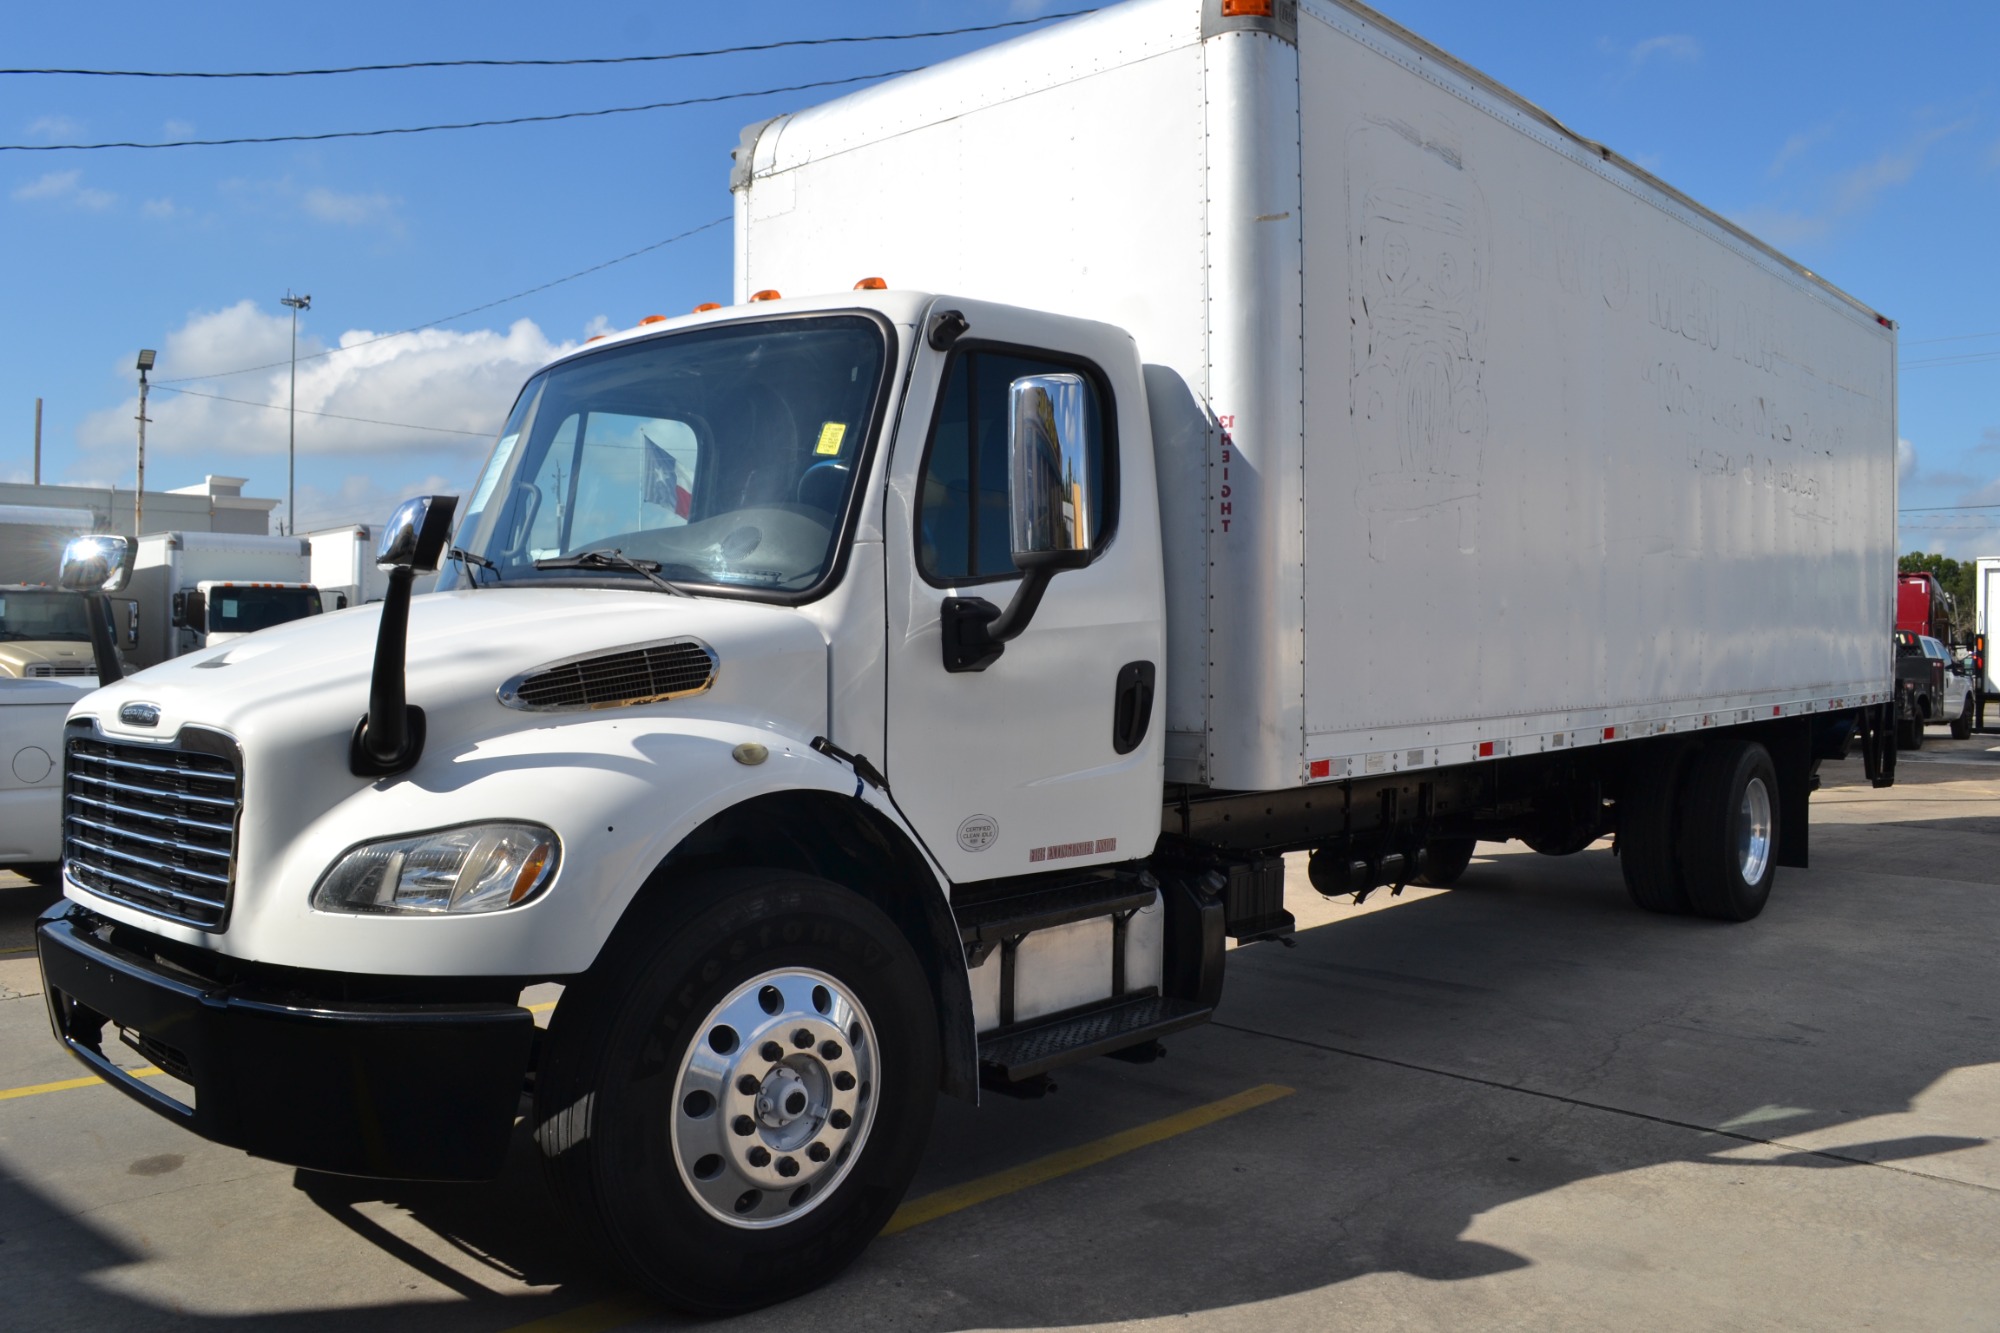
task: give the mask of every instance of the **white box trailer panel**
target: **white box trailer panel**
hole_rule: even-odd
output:
[[[1295,40],[1220,23],[1196,0],[1138,0],[747,130],[737,166],[737,293],[840,291],[862,276],[1107,321],[1131,330],[1147,362],[1168,560],[1170,776],[1253,790],[1876,701],[1889,692],[1894,558],[1894,346],[1888,322],[1650,176],[1362,7],[1304,0]]]

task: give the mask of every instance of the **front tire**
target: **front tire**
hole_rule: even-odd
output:
[[[1969,739],[1973,732],[1974,720],[1974,698],[1972,693],[1968,691],[1960,716],[1950,723],[1950,735],[1957,740]]]
[[[1680,854],[1685,888],[1694,911],[1701,916],[1732,922],[1745,922],[1762,913],[1775,878],[1780,834],[1779,820],[1780,800],[1774,765],[1764,747],[1751,741],[1718,743],[1704,750],[1689,776],[1685,809],[1680,831]]]
[[[550,1027],[535,1098],[536,1137],[558,1203],[637,1281],[674,1307],[703,1314],[733,1313],[791,1298],[831,1280],[856,1257],[892,1215],[916,1169],[929,1129],[938,1081],[938,1034],[931,990],[908,940],[874,905],[828,881],[782,871],[726,871],[667,886],[623,926],[590,976],[567,990]]]

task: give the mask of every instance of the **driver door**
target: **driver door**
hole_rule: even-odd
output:
[[[962,882],[1124,861],[1150,854],[1158,834],[1163,764],[1164,625],[1160,540],[1149,431],[1138,362],[1130,336],[1106,326],[954,298],[939,298],[924,330],[946,309],[963,315],[966,331],[945,350],[922,344],[896,439],[884,517],[888,600],[886,772],[896,801],[952,881]],[[1011,554],[1007,415],[1010,385],[1017,377],[1080,374],[1088,386],[1088,445],[1096,528],[1089,564],[1055,574],[1027,627],[981,670],[946,670],[940,620],[946,598],[980,598],[1005,609],[1022,581]]]

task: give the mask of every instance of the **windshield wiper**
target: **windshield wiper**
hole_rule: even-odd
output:
[[[498,566],[484,557],[455,546],[447,552],[447,558],[457,560],[469,566],[474,566],[493,572],[496,583],[504,581]],[[480,586],[476,577],[473,580],[473,586]]]
[[[555,557],[536,560],[533,565],[536,570],[611,568],[623,569],[638,573],[663,590],[678,596],[693,597],[693,593],[659,575],[660,563],[648,560],[637,560],[624,556],[621,550],[590,550],[571,556]]]

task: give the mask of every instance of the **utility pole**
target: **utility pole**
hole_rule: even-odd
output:
[[[287,528],[288,535],[296,535],[295,480],[296,408],[296,344],[298,311],[311,308],[311,295],[292,296],[288,287],[287,294],[281,303],[292,310],[291,370],[288,446]]]
[[[37,396],[35,407],[33,482],[38,487],[41,482],[41,448],[43,413],[43,399]]]
[[[149,420],[146,410],[148,387],[147,373],[155,366],[156,352],[152,349],[142,349],[138,355],[139,389],[137,483],[135,490],[134,541],[143,533],[143,512],[145,429]]]

